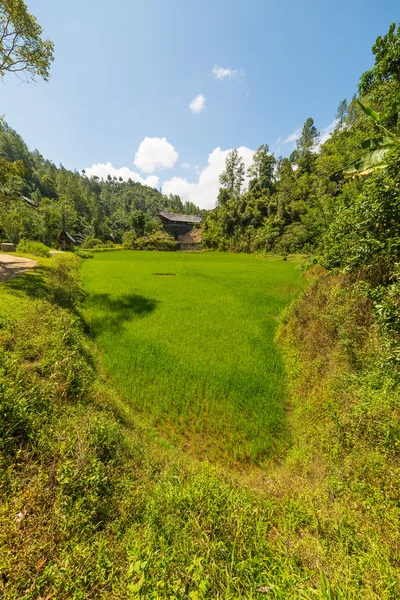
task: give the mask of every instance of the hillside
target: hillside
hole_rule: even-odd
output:
[[[125,232],[134,230],[139,235],[151,233],[161,226],[157,216],[157,206],[186,214],[199,213],[201,209],[188,202],[183,204],[178,196],[166,197],[158,190],[133,181],[108,177],[106,182],[95,177],[88,178],[84,173],[72,172],[47,160],[37,150],[30,152],[22,138],[4,122],[0,120],[0,161],[3,168],[4,177],[0,179],[0,238],[16,243],[24,238],[40,241],[50,246],[56,246],[58,235],[63,227],[79,240],[84,242],[86,238],[104,241],[111,240],[119,244]],[[32,201],[33,205],[20,197],[22,196]]]

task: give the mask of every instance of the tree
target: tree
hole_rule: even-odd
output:
[[[315,149],[315,148],[318,143],[320,134],[315,126],[314,121],[311,117],[307,118],[303,126],[301,135],[296,144],[297,150],[300,155],[304,155],[306,152],[310,152]]]
[[[361,97],[367,97],[368,103],[372,103],[383,112],[381,120],[385,126],[397,132],[400,124],[399,114],[400,110],[400,26],[396,28],[396,24],[392,23],[387,34],[383,37],[379,36],[371,50],[375,56],[375,65],[371,70],[367,71],[361,76],[358,88]]]
[[[253,159],[253,163],[248,170],[248,175],[250,178],[249,189],[253,191],[256,187],[261,190],[267,189],[271,190],[273,185],[274,170],[276,163],[275,157],[270,153],[268,144],[262,144],[255,153]]]
[[[303,126],[301,135],[296,144],[296,151],[294,154],[295,161],[305,172],[311,172],[313,164],[313,160],[312,156],[318,144],[320,134],[315,126],[314,121],[311,117],[307,118]]]
[[[229,191],[239,195],[245,178],[245,165],[243,160],[236,149],[229,152],[226,158],[225,165],[225,170],[220,174],[219,180],[222,187]]]
[[[348,108],[348,104],[347,99],[343,99],[340,103],[339,105],[335,116],[338,121],[338,127],[342,126],[345,121],[346,115],[347,117]]]
[[[131,213],[130,221],[132,228],[135,232],[138,237],[143,236],[145,228],[146,216],[144,212],[140,210],[133,209]]]
[[[35,80],[35,76],[41,76],[46,82],[49,78],[50,65],[54,58],[53,54],[54,46],[53,42],[42,37],[43,32],[35,17],[29,13],[24,0],[0,0],[0,77],[4,77],[8,73],[13,73],[18,76],[24,74],[27,80]]]

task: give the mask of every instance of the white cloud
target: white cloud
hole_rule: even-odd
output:
[[[204,95],[202,94],[198,94],[191,102],[189,105],[190,110],[194,113],[198,114],[204,110],[205,106],[206,99]]]
[[[125,181],[130,180],[152,187],[157,187],[159,183],[159,177],[155,176],[148,176],[147,178],[143,178],[137,173],[131,170],[127,167],[117,168],[113,167],[111,163],[107,162],[106,164],[102,163],[95,164],[90,167],[85,169],[85,172],[88,177],[96,176],[105,180],[108,175],[119,178],[120,176]]]
[[[302,129],[303,128],[298,128],[286,138],[283,142],[283,144],[291,143],[297,141],[300,137]]]
[[[152,173],[157,169],[172,168],[177,161],[179,155],[171,144],[164,138],[153,138],[145,137],[140,144],[135,156],[134,164],[142,171],[145,173]]]
[[[162,188],[163,194],[178,194],[181,198],[183,202],[190,201],[202,208],[210,209],[215,206],[220,185],[219,182],[219,176],[225,167],[225,160],[230,150],[223,150],[218,147],[212,151],[208,158],[208,165],[200,172],[198,182],[196,183],[190,183],[184,178],[178,177],[174,177],[164,183]],[[237,149],[244,161],[246,169],[252,164],[253,158],[255,151],[245,147],[241,147]]]
[[[317,147],[317,150],[319,150],[321,145],[327,141],[332,134],[336,127],[338,123],[338,119],[334,119],[332,123],[326,127],[321,130],[321,133],[320,142]]]
[[[214,78],[219,80],[230,79],[238,79],[244,77],[245,73],[242,69],[238,69],[224,68],[217,65],[214,65],[212,72]]]
[[[190,169],[191,167],[191,165],[189,163],[185,162],[181,164],[181,168],[186,169]]]

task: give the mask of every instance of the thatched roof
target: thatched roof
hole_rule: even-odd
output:
[[[158,208],[158,213],[161,218],[171,222],[192,223],[199,223],[203,220],[201,215],[187,215],[174,213]]]

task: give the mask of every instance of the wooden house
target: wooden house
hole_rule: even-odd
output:
[[[164,230],[176,239],[180,236],[185,234],[192,230],[195,224],[200,224],[202,220],[202,215],[187,215],[174,213],[158,208],[158,215],[162,222]]]
[[[74,239],[66,230],[62,230],[58,236],[58,240],[59,248],[64,251],[71,251],[73,250],[73,246],[77,244],[77,240]]]

